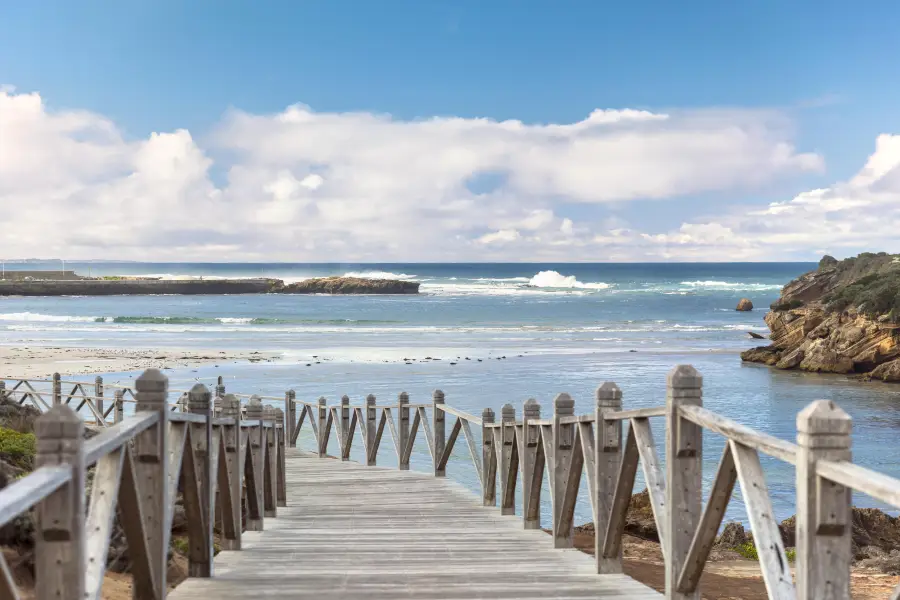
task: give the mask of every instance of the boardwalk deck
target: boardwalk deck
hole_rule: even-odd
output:
[[[499,510],[482,507],[479,497],[455,482],[425,474],[318,458],[289,448],[286,465],[289,507],[279,509],[277,519],[266,519],[264,532],[245,532],[242,552],[221,552],[215,559],[215,575],[212,579],[190,578],[168,595],[172,600],[198,600],[258,597],[299,598],[435,599],[506,598],[627,598],[637,600],[662,597],[657,592],[623,575],[597,575],[594,559],[576,550],[554,550],[552,537],[540,531],[523,529],[521,518],[499,516]]]

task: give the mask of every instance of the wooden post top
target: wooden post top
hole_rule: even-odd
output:
[[[327,403],[327,399],[323,396],[322,396],[318,398],[317,403],[320,407],[324,407]]]
[[[135,383],[137,407],[138,410],[166,410],[168,391],[168,379],[160,370],[153,368],[145,370],[136,380]]]
[[[350,399],[348,395],[344,395],[341,397],[340,404],[343,405],[349,405],[350,401]]]
[[[409,401],[409,396],[407,392],[401,392],[398,397],[398,404],[409,404],[410,400]]]
[[[515,422],[515,409],[513,405],[507,402],[501,409],[501,421],[506,422]]]
[[[596,389],[596,396],[597,408],[604,409],[611,409],[620,410],[622,406],[622,390],[613,382],[605,382]]]
[[[554,399],[554,414],[558,416],[569,416],[574,414],[574,401],[568,393],[559,393]]]
[[[196,383],[191,389],[188,394],[188,399],[187,404],[188,412],[202,414],[208,414],[210,409],[210,404],[212,395],[208,388],[203,383]]]
[[[366,398],[366,405],[375,405],[376,403],[376,398],[373,394],[369,394]]]
[[[677,365],[667,374],[667,383],[670,388],[685,389],[701,389],[703,379],[700,373],[692,365]]]
[[[492,409],[488,407],[483,410],[482,415],[482,423],[494,423],[495,419],[495,414]]]
[[[84,421],[69,405],[61,404],[52,407],[35,421],[36,455],[36,466],[66,464],[70,462],[69,458],[75,456],[79,451],[83,443],[84,427]]]
[[[818,400],[812,402],[799,413],[796,420],[798,435],[798,444],[808,447],[849,448],[851,443],[852,419],[847,413],[833,402],[826,400]]]
[[[264,418],[264,410],[261,398],[257,395],[253,395],[247,402],[245,415],[248,420],[256,420]]]
[[[444,392],[439,389],[435,389],[433,393],[433,402],[436,403],[441,403],[441,404],[445,403],[445,396]]]
[[[236,417],[240,415],[240,400],[233,394],[228,393],[222,399],[222,417]]]
[[[524,402],[523,409],[523,418],[539,418],[541,413],[541,405],[535,398],[530,398]]]

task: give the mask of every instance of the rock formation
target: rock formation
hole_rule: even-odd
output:
[[[736,311],[740,311],[744,312],[753,310],[753,304],[751,300],[746,298],[742,298],[736,307]]]
[[[420,286],[419,282],[398,280],[373,279],[350,277],[326,277],[309,279],[297,283],[286,285],[275,291],[286,294],[417,294]]]
[[[743,361],[764,363],[782,369],[799,369],[808,371],[864,375],[868,378],[890,381],[900,381],[900,255],[866,253],[839,262],[830,256],[823,257],[818,269],[805,274],[786,285],[764,320],[771,331],[771,345],[748,350],[741,354]]]

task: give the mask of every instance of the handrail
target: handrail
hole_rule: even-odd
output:
[[[498,416],[487,407],[480,418],[445,403],[444,393],[436,390],[432,405],[411,405],[403,393],[396,405],[378,405],[371,395],[364,406],[299,401],[289,392],[285,399],[289,444],[295,446],[305,422],[312,430],[318,456],[326,458],[332,428],[337,436],[341,460],[348,460],[356,429],[360,429],[367,466],[374,466],[385,428],[390,432],[400,469],[407,469],[417,431],[423,427],[435,477],[445,476],[456,441],[463,433],[478,479],[484,506],[500,506],[501,514],[517,514],[517,485],[523,493],[519,509],[525,529],[541,529],[541,490],[545,472],[550,485],[552,543],[558,548],[573,547],[574,517],[581,481],[585,478],[594,522],[597,573],[622,573],[622,538],[638,468],[642,469],[667,568],[666,598],[699,599],[699,581],[738,481],[755,541],[764,582],[770,598],[794,598],[849,597],[850,549],[850,488],[900,508],[900,481],[849,462],[850,418],[832,403],[816,401],[798,415],[798,444],[754,430],[702,406],[702,376],[692,367],[682,364],[669,373],[665,405],[623,410],[621,390],[611,382],[599,387],[593,413],[574,415],[574,401],[565,393],[554,398],[552,415],[541,418],[541,404],[528,399],[518,420],[513,405],[504,405]],[[796,588],[771,502],[759,454],[766,454],[796,467],[798,475]],[[705,505],[702,498],[703,430],[722,435],[727,441]],[[665,462],[660,458],[649,422],[651,418],[664,418],[666,431]],[[474,438],[471,424],[481,427],[481,440]],[[824,486],[817,481],[826,480],[838,485]]]
[[[124,419],[117,409],[117,422],[86,441],[83,417],[61,399],[58,376],[54,378],[53,405],[37,407],[45,412],[35,420],[36,451],[34,471],[0,490],[0,527],[30,509],[35,508],[35,597],[39,600],[99,600],[114,523],[117,513],[128,546],[135,599],[163,599],[167,593],[167,554],[177,490],[181,494],[188,525],[188,576],[212,577],[213,525],[220,524],[223,550],[240,550],[242,533],[242,496],[247,500],[247,530],[262,530],[266,519],[277,516],[277,508],[287,505],[284,452],[286,439],[283,410],[252,402],[247,405],[248,420],[242,420],[240,401],[232,395],[215,399],[221,406],[221,415],[215,414],[213,396],[205,385],[194,386],[182,407],[188,412],[172,413],[169,408],[168,378],[156,369],[148,369],[135,382],[137,413]],[[20,598],[4,558],[0,553],[0,597]],[[103,400],[102,381],[98,377],[95,401]],[[11,391],[0,385],[0,399],[12,399]],[[90,489],[86,489],[87,468],[94,468]],[[115,408],[121,408],[122,394],[117,394]],[[26,380],[15,380],[17,385],[31,386]],[[91,400],[75,394],[71,397],[87,402]]]

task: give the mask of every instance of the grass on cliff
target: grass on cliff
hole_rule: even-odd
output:
[[[885,273],[876,273],[864,276],[845,287],[824,298],[827,310],[831,312],[839,312],[851,307],[857,307],[860,312],[871,317],[886,315],[894,322],[900,321],[900,271]]]
[[[33,467],[35,451],[35,436],[31,433],[23,433],[10,429],[4,428],[0,428],[0,459],[16,467],[30,471]]]

